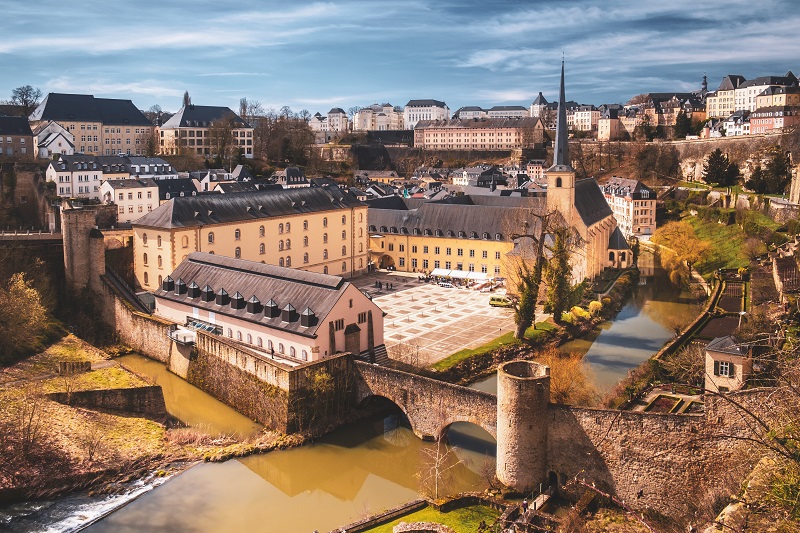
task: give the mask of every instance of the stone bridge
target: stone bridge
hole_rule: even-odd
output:
[[[407,417],[413,431],[418,437],[428,440],[438,440],[453,422],[468,422],[478,425],[497,439],[497,397],[492,394],[372,364],[356,361],[359,377],[357,388],[357,398],[360,403],[374,396],[386,398],[398,406]]]

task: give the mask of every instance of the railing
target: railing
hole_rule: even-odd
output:
[[[63,235],[59,232],[30,229],[29,230],[17,229],[12,230],[7,229],[5,230],[0,230],[0,239],[9,239],[14,240],[18,239],[22,240],[49,239],[47,240],[56,239],[61,239]]]

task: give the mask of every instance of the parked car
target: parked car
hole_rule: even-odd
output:
[[[501,307],[511,307],[514,305],[514,301],[512,297],[504,295],[496,295],[490,297],[489,304],[490,306]]]
[[[448,288],[453,288],[453,286],[451,283],[442,281],[437,284],[441,287]]]

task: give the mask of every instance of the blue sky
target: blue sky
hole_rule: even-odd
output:
[[[566,60],[567,98],[584,103],[623,103],[639,92],[698,89],[704,73],[708,76],[710,90],[716,89],[723,75],[734,73],[746,76],[800,74],[800,47],[796,37],[800,22],[800,10],[791,0],[657,1],[483,0],[370,0],[229,2],[224,0],[162,1],[36,1],[0,0],[0,99],[7,99],[14,87],[31,83],[47,92],[69,92],[130,99],[143,110],[156,103],[169,112],[179,109],[184,90],[188,90],[195,104],[226,105],[236,110],[241,97],[259,101],[265,107],[326,112],[332,107],[364,106],[381,101],[403,106],[411,98],[443,99],[453,111],[464,105],[529,105],[540,90],[548,100],[555,99],[562,51]]]

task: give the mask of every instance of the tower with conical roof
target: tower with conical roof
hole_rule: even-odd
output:
[[[571,165],[568,147],[568,135],[565,100],[564,64],[562,60],[560,87],[558,106],[556,134],[554,145],[553,164],[547,171],[547,181],[548,185],[547,196],[548,211],[559,210],[569,224],[573,215],[575,200],[575,172]]]

